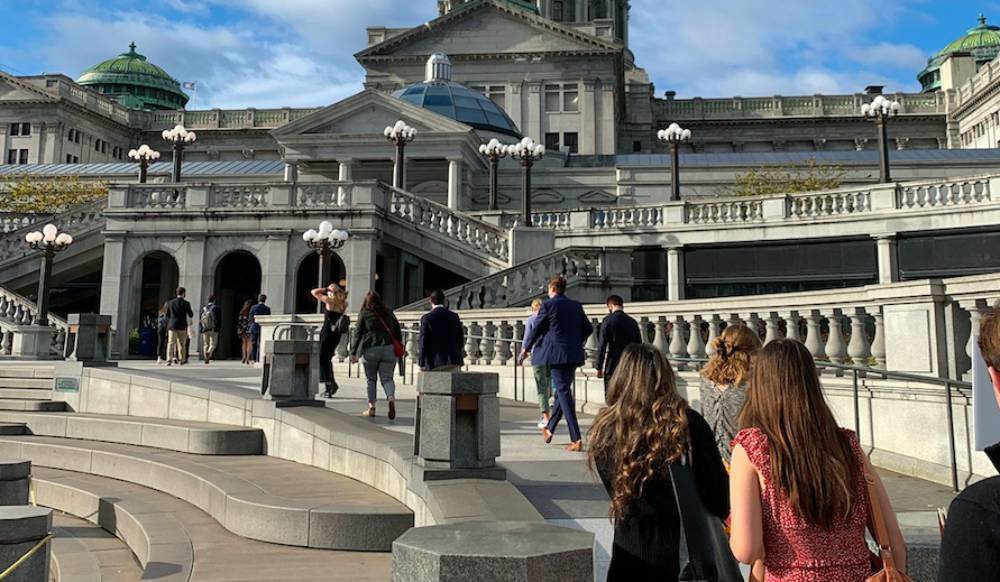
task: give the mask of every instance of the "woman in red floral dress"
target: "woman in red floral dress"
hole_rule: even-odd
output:
[[[802,343],[792,340],[775,340],[763,348],[755,364],[746,405],[739,420],[742,428],[733,441],[731,479],[732,532],[730,541],[735,557],[746,564],[763,558],[767,582],[864,582],[872,572],[865,536],[868,513],[866,474],[872,477],[884,511],[894,558],[901,571],[905,572],[906,550],[896,517],[880,480],[860,448],[856,435],[852,431],[839,428],[824,398],[813,358]]]

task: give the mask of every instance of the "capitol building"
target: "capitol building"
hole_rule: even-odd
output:
[[[581,297],[593,301],[614,290],[633,300],[672,300],[812,291],[1000,270],[1000,223],[988,176],[1000,167],[1000,29],[983,18],[913,72],[923,88],[920,93],[884,93],[899,105],[886,136],[894,183],[879,184],[879,131],[861,112],[884,88],[859,86],[857,94],[681,97],[653,84],[630,47],[628,0],[439,0],[439,17],[409,28],[370,27],[355,57],[366,73],[356,95],[312,108],[189,110],[182,85],[137,45],[77,75],[0,76],[0,175],[41,179],[67,175],[109,184],[108,199],[56,216],[78,241],[54,260],[52,309],[57,313],[80,310],[114,315],[117,353],[127,353],[129,331],[142,327],[179,283],[198,301],[214,292],[230,321],[243,300],[265,292],[276,314],[314,311],[307,290],[315,284],[318,258],[300,236],[323,219],[351,232],[350,242],[330,258],[330,279],[347,279],[354,308],[368,288],[378,288],[395,307],[411,305],[439,286],[461,307],[517,306],[537,295],[540,278],[557,271],[571,275]],[[841,186],[829,192],[732,199],[727,189],[738,176],[760,169],[814,164],[838,168]],[[479,150],[490,139],[513,144],[528,136],[544,146],[545,156],[531,168],[531,228],[521,218],[522,168],[515,159],[501,159],[497,171],[496,208],[490,208],[490,162]],[[31,219],[7,216],[0,256],[0,285],[29,298],[35,294],[37,263],[17,234]],[[198,135],[183,151],[182,178],[171,181],[172,149],[160,133],[179,124]],[[417,130],[400,169],[382,130],[399,120]],[[681,143],[677,176],[659,131],[673,123],[691,131],[691,139]],[[128,153],[142,143],[162,154],[142,185]],[[223,337],[223,349],[232,353],[235,337]],[[675,180],[681,200],[670,199]]]

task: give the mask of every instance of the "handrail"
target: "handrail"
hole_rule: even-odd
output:
[[[47,543],[53,539],[56,535],[54,532],[50,532],[23,555],[0,574],[0,581],[4,580],[12,574],[20,566],[25,562]]]

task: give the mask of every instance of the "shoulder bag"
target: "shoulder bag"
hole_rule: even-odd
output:
[[[895,565],[889,538],[881,508],[881,504],[874,487],[874,480],[867,472],[864,476],[867,489],[869,522],[874,526],[873,531],[875,540],[879,547],[879,556],[872,555],[873,575],[867,578],[865,582],[913,582],[908,576],[898,571]]]
[[[406,353],[406,349],[399,339],[397,339],[391,329],[383,319],[378,314],[373,312],[373,314],[379,321],[388,335],[392,343],[394,354],[397,358],[402,358]]]

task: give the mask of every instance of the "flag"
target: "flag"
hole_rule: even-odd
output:
[[[196,91],[196,87],[197,81],[194,81],[190,82],[183,82],[182,85],[182,89],[194,91]]]

